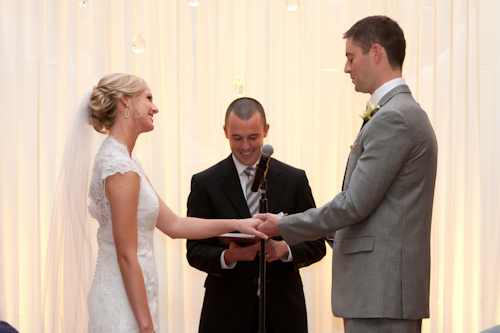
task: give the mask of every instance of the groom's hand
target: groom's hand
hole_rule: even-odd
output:
[[[281,216],[274,214],[267,213],[265,214],[255,214],[254,217],[260,219],[264,222],[258,225],[257,230],[258,230],[264,233],[270,237],[279,236],[280,234],[278,227],[278,223],[281,218]]]

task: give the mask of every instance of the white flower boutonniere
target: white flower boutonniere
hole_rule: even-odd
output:
[[[370,120],[373,115],[380,107],[377,103],[373,103],[373,105],[369,100],[367,103],[367,107],[365,113],[362,115],[360,115],[363,119],[366,122]]]

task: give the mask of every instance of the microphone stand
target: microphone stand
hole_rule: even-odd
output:
[[[266,333],[265,326],[266,300],[266,259],[265,252],[266,242],[263,238],[260,241],[261,248],[260,251],[260,274],[259,297],[259,329],[258,333]],[[267,182],[264,176],[262,180],[260,190],[261,188],[261,197],[259,203],[259,213],[268,213],[268,203],[266,191],[267,191]]]

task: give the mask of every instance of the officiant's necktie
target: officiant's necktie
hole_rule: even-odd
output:
[[[253,167],[247,167],[244,171],[248,178],[246,186],[246,197],[249,210],[249,211],[251,215],[252,216],[257,213],[258,213],[259,207],[259,197],[260,191],[255,192],[251,191],[251,187],[253,182],[255,172],[255,168]]]

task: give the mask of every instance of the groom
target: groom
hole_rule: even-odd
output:
[[[289,245],[334,233],[332,281],[332,310],[334,315],[344,318],[345,332],[420,332],[422,318],[429,318],[430,238],[432,209],[437,163],[437,144],[435,135],[426,113],[413,98],[401,74],[406,45],[403,31],[396,22],[386,16],[371,16],[359,21],[345,33],[347,62],[344,71],[350,75],[356,91],[371,94],[369,106],[360,132],[352,145],[347,164],[342,191],[323,207],[284,217],[270,214],[258,215],[264,222],[257,228],[271,236],[280,234]]]

